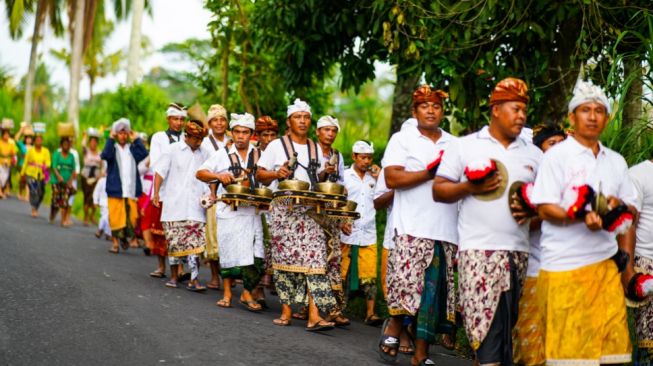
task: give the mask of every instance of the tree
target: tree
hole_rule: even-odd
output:
[[[23,118],[24,121],[31,122],[32,114],[32,105],[35,73],[36,73],[38,54],[38,45],[41,39],[41,34],[43,26],[48,22],[50,26],[54,31],[55,35],[60,36],[63,34],[63,25],[61,19],[61,13],[62,0],[9,0],[5,2],[6,6],[6,12],[9,17],[9,22],[10,36],[14,39],[22,37],[22,26],[28,14],[34,10],[34,5],[36,6],[34,19],[34,23],[31,42],[31,47],[29,65],[27,76],[25,83],[24,111]]]
[[[81,76],[82,59],[84,52],[84,43],[85,9],[86,1],[83,0],[79,1],[74,1],[71,6],[73,15],[69,26],[72,30],[71,37],[71,52],[70,75],[69,94],[67,110],[68,120],[73,123],[76,133],[79,133],[79,87]]]
[[[136,81],[139,75],[139,62],[141,47],[141,30],[142,18],[145,4],[145,0],[134,0],[132,4],[132,17],[131,32],[128,56],[128,60],[126,84],[128,86],[133,85]]]

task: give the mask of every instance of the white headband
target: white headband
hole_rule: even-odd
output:
[[[255,130],[255,120],[254,116],[248,113],[241,114],[231,113],[231,120],[229,126],[230,129],[240,126],[248,128]]]
[[[131,131],[130,125],[130,121],[125,118],[121,118],[119,119],[113,123],[112,127],[112,131],[116,133],[126,129],[127,133]]]
[[[181,110],[172,106],[169,106],[166,112],[166,117],[182,117],[186,118],[187,116],[187,111],[185,110]]]
[[[591,102],[596,102],[602,104],[606,107],[607,113],[611,114],[611,107],[607,97],[603,91],[599,86],[594,85],[591,81],[586,81],[578,80],[574,88],[573,96],[568,106],[568,112],[572,112],[580,105]]]
[[[338,131],[340,131],[340,127],[338,119],[335,118],[331,116],[324,116],[317,120],[317,129],[324,127],[332,126],[337,128]]]
[[[360,154],[373,154],[374,152],[373,143],[368,144],[367,142],[363,141],[356,141],[353,146],[352,151],[353,153]]]
[[[311,115],[311,110],[309,105],[306,102],[302,101],[298,98],[293,102],[293,104],[288,106],[287,109],[287,117],[290,117],[293,113],[300,112],[307,112]]]

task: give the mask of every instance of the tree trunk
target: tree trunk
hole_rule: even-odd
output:
[[[132,25],[129,48],[128,61],[126,85],[129,86],[135,84],[139,76],[139,63],[141,47],[141,29],[144,6],[144,0],[133,0],[132,17]]]
[[[624,58],[624,75],[626,79],[633,78],[626,92],[624,100],[623,121],[623,126],[632,125],[641,119],[642,115],[643,75],[643,69],[641,60],[635,52],[634,54]]]
[[[396,67],[396,81],[393,96],[391,126],[389,136],[399,131],[403,122],[412,116],[412,95],[417,86],[421,76],[421,72],[407,73],[402,71],[404,66],[408,66],[400,63]]]
[[[24,102],[24,113],[23,120],[28,123],[31,123],[32,118],[33,89],[38,55],[37,50],[40,37],[41,26],[45,19],[45,0],[39,0],[36,11],[36,15],[34,21],[34,28],[32,37],[29,67],[26,79]]]
[[[83,55],[84,16],[85,12],[85,1],[76,1],[74,11],[74,19],[72,39],[71,60],[71,68],[69,94],[68,107],[68,120],[73,123],[76,135],[79,131],[79,88],[81,76],[81,70]]]
[[[224,107],[227,103],[229,90],[229,59],[230,51],[231,35],[231,31],[234,21],[230,16],[229,21],[229,24],[225,33],[225,38],[224,43],[222,46],[222,58],[221,62],[222,72],[222,85],[223,89],[221,102]]]

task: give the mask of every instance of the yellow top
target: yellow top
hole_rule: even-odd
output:
[[[21,171],[21,175],[25,175],[37,179],[44,179],[43,170],[43,165],[48,169],[51,165],[51,159],[49,150],[45,147],[41,147],[40,151],[37,151],[35,147],[31,147],[26,154],[24,163]]]
[[[12,159],[17,155],[17,150],[15,142],[10,138],[7,142],[0,138],[0,165],[8,166],[12,164]]]

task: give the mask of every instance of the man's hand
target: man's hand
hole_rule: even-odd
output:
[[[160,202],[159,194],[157,193],[155,193],[152,198],[152,203],[155,207],[159,208],[161,207]]]
[[[228,172],[223,172],[225,173],[219,173],[216,175],[216,179],[220,181],[224,186],[226,186],[233,183],[235,178],[234,177],[232,173]]]
[[[116,136],[116,132],[112,129],[110,132],[109,136],[110,138],[115,140]]]
[[[381,170],[381,169],[378,165],[374,164],[370,167],[372,168],[369,170],[371,176],[376,180],[377,180],[380,174]]]
[[[510,201],[510,207],[512,210],[512,216],[516,221],[518,225],[522,225],[522,224],[526,223],[530,216],[526,209],[522,205],[519,201],[517,194],[518,193],[514,193]]]
[[[336,166],[334,165],[332,165],[328,162],[326,162],[324,171],[323,172],[328,175],[333,174],[336,172]]]
[[[346,235],[351,235],[353,228],[353,227],[352,223],[348,222],[341,224],[341,228],[342,232]]]
[[[134,130],[131,130],[130,133],[130,138],[132,142],[139,138],[139,134]]]
[[[276,172],[276,179],[286,179],[291,175],[291,171],[288,166],[288,162],[285,162]]]
[[[467,184],[470,194],[481,194],[488,193],[494,191],[500,187],[501,181],[501,176],[498,174],[494,174],[493,176],[489,177],[479,184],[475,184],[468,181]]]
[[[602,220],[598,213],[591,211],[586,214],[585,219],[585,223],[589,230],[593,231],[597,231],[602,230]]]

